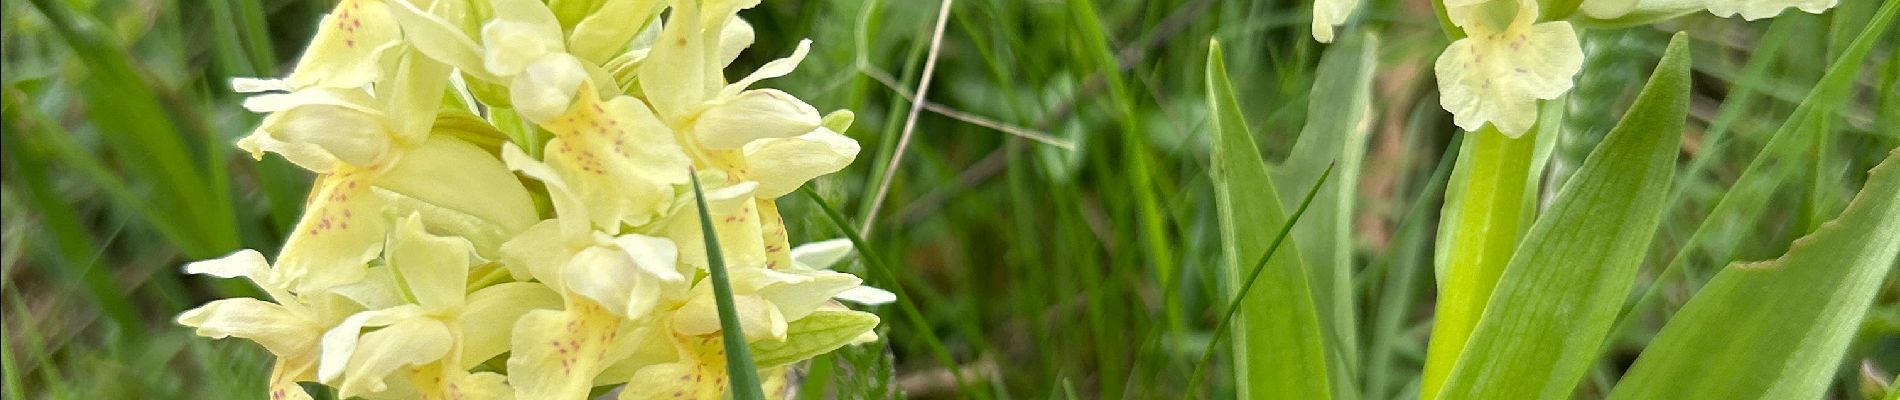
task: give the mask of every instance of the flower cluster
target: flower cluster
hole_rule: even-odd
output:
[[[861,285],[859,277],[827,269],[849,253],[850,244],[836,239],[791,247],[775,200],[817,177],[838,171],[854,160],[860,146],[842,133],[852,121],[848,110],[822,116],[811,105],[782,91],[749,87],[794,70],[811,43],[733,83],[721,71],[753,41],[754,31],[736,15],[759,0],[343,0],[321,22],[315,37],[289,77],[233,81],[234,90],[253,94],[243,105],[268,117],[237,145],[259,158],[271,152],[319,175],[303,214],[274,262],[253,249],[187,265],[186,272],[252,280],[269,297],[220,299],[181,314],[176,320],[211,338],[238,337],[254,341],[277,357],[268,387],[272,399],[308,398],[299,381],[333,386],[341,397],[583,399],[599,387],[620,386],[620,398],[721,398],[727,387],[722,329],[708,278],[707,251],[720,251],[728,266],[737,316],[768,391],[783,388],[785,366],[851,344],[875,341],[876,315],[847,309],[835,299],[867,305],[895,301],[890,293]],[[715,232],[703,233],[691,184],[702,182]],[[705,249],[704,234],[716,235],[721,249]]]
[[[1454,115],[1454,124],[1467,131],[1477,131],[1488,123],[1504,135],[1517,138],[1532,128],[1537,118],[1537,101],[1559,98],[1573,86],[1573,78],[1581,71],[1584,56],[1576,31],[1567,18],[1609,25],[1637,25],[1704,10],[1721,17],[1740,15],[1748,20],[1772,17],[1791,7],[1815,14],[1833,7],[1839,0],[1586,0],[1568,3],[1573,9],[1544,10],[1553,3],[1534,0],[1441,0],[1446,20],[1466,36],[1450,44],[1434,63],[1443,108]],[[1334,27],[1344,24],[1359,0],[1317,0],[1314,6],[1313,37],[1322,42],[1332,42]]]

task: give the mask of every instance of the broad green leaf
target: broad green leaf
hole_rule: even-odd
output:
[[[1900,150],[1896,150],[1871,171],[1867,184],[1845,211],[1812,234],[1797,240],[1787,253],[1773,261],[1734,263],[1723,269],[1672,318],[1612,392],[1610,399],[1705,398],[1740,399],[1797,399],[1822,398],[1882,283],[1900,256]]]
[[[860,336],[870,331],[877,326],[880,320],[876,315],[864,312],[844,310],[819,310],[803,318],[789,323],[786,340],[777,342],[767,341],[751,343],[756,366],[760,368],[773,368],[812,358],[818,355],[830,352],[853,342]]]
[[[1442,399],[1495,398],[1518,399],[1567,399],[1599,353],[1599,349],[1626,297],[1659,220],[1673,173],[1688,105],[1689,61],[1686,35],[1675,36],[1651,78],[1629,111],[1561,190],[1545,214],[1536,221],[1505,270],[1477,326],[1437,398]]]
[[[1295,246],[1272,253],[1258,282],[1240,306],[1233,333],[1235,375],[1240,398],[1276,398],[1330,399],[1322,334],[1305,271]],[[1221,241],[1221,273],[1226,282],[1237,286],[1248,265],[1247,258],[1265,254],[1275,233],[1271,230],[1286,223],[1273,180],[1239,111],[1218,41],[1210,42],[1206,80],[1215,136],[1211,173],[1215,188]]]
[[[1328,353],[1329,376],[1354,376],[1360,356],[1354,296],[1351,230],[1360,169],[1365,153],[1370,124],[1371,80],[1376,67],[1378,42],[1375,37],[1362,31],[1351,31],[1322,56],[1312,87],[1305,125],[1289,156],[1274,173],[1274,180],[1280,182],[1314,182],[1329,167],[1334,168],[1333,183],[1321,189],[1312,206],[1311,214],[1294,227],[1294,239],[1305,262]],[[1298,204],[1306,193],[1304,186],[1278,187],[1282,206]],[[1335,397],[1357,398],[1350,379],[1333,380]]]

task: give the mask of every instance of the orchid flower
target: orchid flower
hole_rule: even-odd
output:
[[[336,386],[341,397],[365,395],[437,399],[500,399],[514,396],[501,375],[491,372],[469,373],[467,369],[506,350],[509,331],[490,329],[497,322],[507,324],[534,310],[556,308],[558,296],[542,285],[527,283],[503,283],[468,292],[469,271],[474,257],[471,244],[463,238],[435,236],[426,231],[419,215],[400,220],[385,256],[387,266],[378,268],[387,279],[379,280],[394,290],[378,290],[373,293],[400,293],[400,304],[375,304],[375,309],[353,314],[323,335],[323,352],[317,375],[322,382]],[[392,382],[388,378],[401,376],[408,378]]]
[[[1469,36],[1452,43],[1437,60],[1435,67],[1443,107],[1454,115],[1454,123],[1466,131],[1476,131],[1488,122],[1507,136],[1518,138],[1531,128],[1537,117],[1537,101],[1557,98],[1573,86],[1572,78],[1580,71],[1583,60],[1581,47],[1574,30],[1568,22],[1537,22],[1538,6],[1534,0],[1447,0],[1448,14],[1452,22],[1462,27]]]
[[[222,278],[246,278],[265,291],[270,301],[242,297],[216,300],[180,314],[176,319],[179,324],[194,328],[198,335],[211,338],[239,337],[256,342],[277,357],[268,382],[269,397],[274,400],[307,399],[312,398],[296,382],[315,381],[320,353],[320,333],[339,323],[348,315],[361,307],[344,297],[331,293],[295,294],[286,286],[267,279],[271,269],[263,255],[253,250],[244,249],[218,259],[194,262],[184,267],[186,273],[211,275]]]
[[[377,84],[379,96],[373,97],[362,89],[311,88],[285,93],[263,93],[246,100],[248,110],[271,113],[255,131],[237,144],[260,159],[264,152],[274,152],[300,166],[321,174],[304,213],[278,258],[272,279],[288,283],[297,292],[314,291],[362,279],[366,263],[378,254],[389,225],[384,213],[392,207],[425,210],[431,223],[476,241],[478,251],[491,256],[501,241],[533,223],[533,210],[526,192],[493,157],[457,139],[430,134],[446,83],[445,67],[414,52],[405,52],[390,76],[403,78]],[[485,194],[481,199],[462,195],[471,191]]]
[[[639,64],[638,81],[661,121],[672,128],[696,166],[723,171],[726,184],[754,183],[750,204],[739,204],[733,214],[717,220],[722,238],[733,233],[757,231],[764,235],[762,241],[720,242],[736,265],[748,265],[756,260],[752,242],[762,242],[764,267],[778,269],[788,264],[789,241],[774,201],[814,178],[840,170],[854,160],[860,148],[856,141],[822,125],[824,120],[812,106],[784,92],[772,89],[746,89],[758,81],[790,74],[809,52],[810,40],[803,40],[791,56],[767,63],[758,70],[734,83],[725,83],[719,70],[752,40],[749,28],[735,16],[738,11],[758,4],[754,1],[677,1],[650,53]]]
[[[515,338],[508,364],[519,398],[571,399],[584,397],[603,370],[628,356],[643,335],[639,324],[653,309],[676,302],[686,291],[687,279],[677,268],[678,251],[668,239],[629,233],[615,236],[599,231],[587,215],[592,211],[555,167],[534,160],[512,144],[503,147],[503,156],[510,167],[546,184],[559,217],[541,222],[503,246],[505,261],[518,278],[530,277],[561,293],[565,309],[530,312],[514,324]]]
[[[1315,39],[1320,42],[1327,43],[1333,42],[1335,28],[1344,24],[1359,4],[1359,0],[1316,0],[1313,6],[1312,33]]]

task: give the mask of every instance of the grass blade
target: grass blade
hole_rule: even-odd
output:
[[[1545,215],[1536,221],[1504,272],[1479,322],[1437,398],[1444,399],[1487,398],[1568,398],[1593,362],[1634,279],[1660,218],[1675,164],[1688,107],[1689,61],[1686,35],[1677,34],[1648,83],[1628,112],[1561,190]]]
[[[1263,267],[1267,274],[1251,296],[1237,293],[1227,295],[1246,299],[1239,305],[1239,318],[1234,326],[1235,372],[1240,397],[1267,396],[1324,400],[1330,398],[1323,336],[1305,270],[1296,248],[1273,252]],[[1229,283],[1239,283],[1242,255],[1268,254],[1271,227],[1287,224],[1273,181],[1239,110],[1218,40],[1210,43],[1206,82],[1215,135],[1211,173],[1215,188],[1221,241],[1222,273]]]
[[[730,381],[732,398],[744,400],[763,400],[761,382],[753,363],[745,337],[738,319],[731,286],[714,225],[711,219],[696,173],[688,173],[692,178],[697,210],[703,234],[709,271],[708,279],[712,280],[716,305],[718,310],[726,357],[726,365]]]

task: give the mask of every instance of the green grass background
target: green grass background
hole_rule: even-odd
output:
[[[1240,102],[1269,163],[1284,158],[1303,125],[1322,44],[1310,40],[1308,1],[1198,0],[956,0],[939,47],[930,46],[939,3],[921,0],[773,1],[741,14],[757,28],[758,42],[727,74],[734,77],[788,52],[801,37],[814,39],[813,55],[793,75],[768,82],[825,110],[847,108],[858,114],[851,133],[866,149],[849,169],[813,184],[854,228],[868,218],[879,182],[892,182],[867,244],[895,276],[867,276],[873,284],[901,284],[920,319],[882,306],[884,341],[820,357],[806,368],[801,396],[854,398],[1170,398],[1190,396],[1186,382],[1222,311],[1213,192],[1207,177],[1210,128],[1203,79],[1209,37],[1222,41]],[[243,283],[183,276],[180,264],[246,247],[272,252],[298,214],[311,176],[273,156],[256,163],[230,145],[258,122],[225,87],[229,77],[286,73],[330,2],[279,0],[4,0],[4,183],[0,185],[4,393],[5,398],[254,398],[261,395],[269,356],[249,342],[205,340],[170,322],[175,313],[213,298],[256,293]],[[1675,192],[1640,280],[1647,282],[1682,243],[1882,0],[1844,0],[1833,12],[1819,16],[1796,12],[1754,23],[1699,14],[1648,27],[1590,30],[1582,37],[1587,55],[1544,185],[1552,193],[1623,113],[1673,31],[1690,31],[1695,62],[1693,98]],[[1446,43],[1427,1],[1366,0],[1349,29],[1373,31],[1380,39],[1366,162],[1359,174],[1352,235],[1358,322],[1370,364],[1354,383],[1367,398],[1414,398],[1432,313],[1431,242],[1440,197],[1426,192],[1456,130],[1437,103],[1430,64]],[[1782,190],[1755,194],[1776,205],[1752,219],[1733,220],[1692,250],[1684,279],[1664,292],[1670,310],[1727,261],[1769,259],[1844,207],[1871,165],[1900,143],[1900,56],[1891,33],[1868,58],[1845,104],[1797,142],[1809,150],[1807,163],[1769,167]],[[1890,378],[1900,367],[1900,285],[1889,277],[1829,396],[1858,399],[1865,377]],[[1651,316],[1615,342],[1576,397],[1599,399],[1663,321]],[[807,197],[789,195],[782,203],[795,243],[839,237],[837,229]],[[884,178],[927,57],[934,50],[938,58],[926,107],[895,175]],[[1232,396],[1228,359],[1217,353],[1208,383],[1196,396]],[[844,269],[869,274],[862,261]]]

